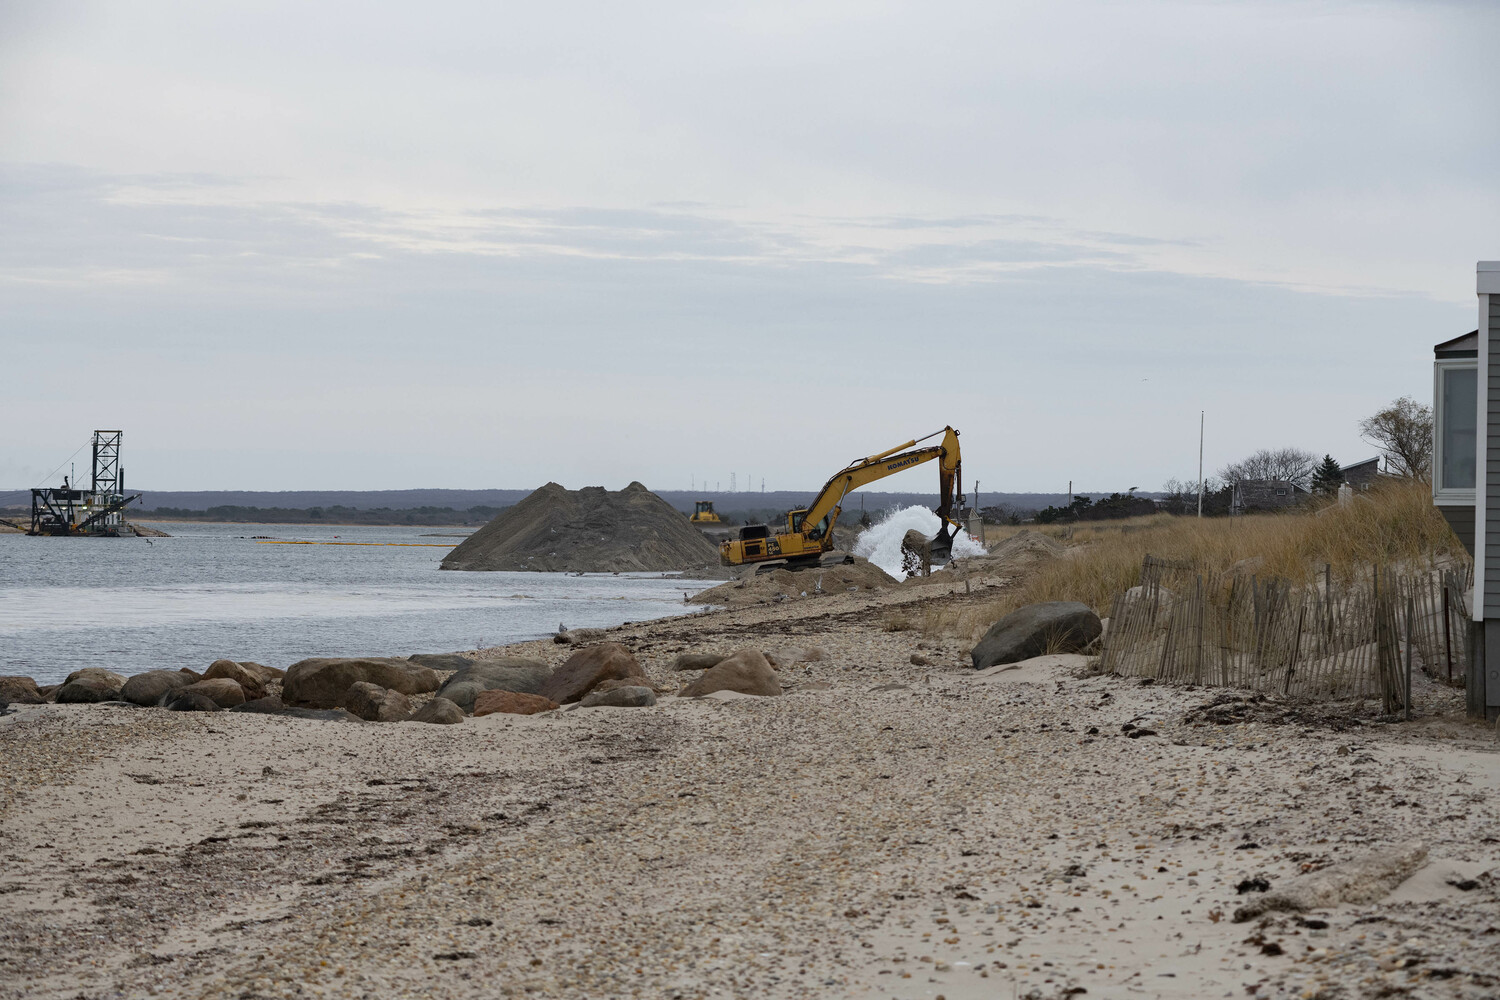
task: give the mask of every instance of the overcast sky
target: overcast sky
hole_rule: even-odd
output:
[[[962,430],[966,478],[998,491],[1147,489],[1196,474],[1199,410],[1206,410],[1210,470],[1260,447],[1294,445],[1350,463],[1370,456],[1356,422],[1403,393],[1430,402],[1432,344],[1475,328],[1475,260],[1500,258],[1500,4],[1419,2],[538,4],[0,3],[0,486],[33,486],[99,427],[122,427],[129,486],[164,489],[503,487],[713,483],[813,489],[846,461],[950,424]],[[930,466],[886,481],[891,489],[928,489]]]

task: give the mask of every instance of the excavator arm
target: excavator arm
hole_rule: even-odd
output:
[[[880,453],[857,460],[830,478],[806,511],[795,517],[789,527],[820,540],[836,522],[845,497],[860,487],[935,459],[939,460],[940,502],[937,512],[942,522],[938,538],[934,540],[934,550],[947,552],[952,538],[950,513],[956,495],[961,502],[961,456],[957,432],[951,426],[922,438],[912,440]],[[922,447],[913,447],[942,434],[941,443]]]

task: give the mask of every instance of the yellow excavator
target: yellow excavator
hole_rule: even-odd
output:
[[[950,426],[925,437],[915,439],[854,462],[830,478],[808,507],[787,512],[785,529],[773,532],[768,525],[746,525],[739,530],[738,536],[720,543],[721,562],[728,567],[783,559],[790,570],[815,565],[833,546],[833,530],[846,495],[864,485],[935,459],[939,461],[940,502],[936,512],[942,521],[939,535],[932,542],[932,555],[945,556],[950,553],[955,523],[949,518],[955,501],[962,507],[960,434]],[[915,447],[941,434],[941,442],[923,447]]]

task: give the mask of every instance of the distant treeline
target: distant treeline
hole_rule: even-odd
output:
[[[326,507],[294,508],[221,505],[202,510],[162,507],[139,511],[135,516],[143,520],[168,520],[289,524],[306,523],[324,523],[380,525],[482,525],[492,519],[501,508],[486,506],[475,506],[464,510],[428,506],[406,509],[375,508],[365,509],[336,505]]]

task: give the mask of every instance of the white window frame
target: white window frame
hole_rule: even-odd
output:
[[[1447,358],[1434,361],[1433,454],[1432,478],[1434,503],[1441,505],[1475,505],[1477,497],[1476,488],[1452,489],[1441,487],[1443,460],[1442,448],[1445,414],[1442,401],[1443,377],[1447,370],[1475,370],[1477,382],[1478,358]],[[1482,445],[1484,423],[1479,422],[1478,444]],[[1483,405],[1484,393],[1478,392],[1479,402]],[[1479,473],[1479,466],[1476,461],[1476,487]]]

